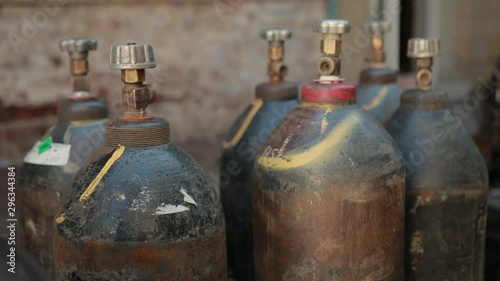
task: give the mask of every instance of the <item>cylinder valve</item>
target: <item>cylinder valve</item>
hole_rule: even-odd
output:
[[[320,80],[331,80],[340,76],[341,68],[341,62],[339,57],[341,52],[342,44],[342,39],[341,41],[342,34],[349,33],[351,26],[350,22],[346,20],[321,20],[315,22],[313,25],[314,32],[322,34],[321,47],[321,51],[324,55],[317,61],[317,69],[321,76]]]
[[[71,60],[70,68],[71,68],[73,90],[75,93],[80,92],[90,92],[90,83],[87,75],[89,71],[89,67],[87,58],[89,51],[96,50],[97,48],[97,41],[94,39],[87,39],[75,38],[73,39],[64,40],[60,42],[60,47],[61,51],[68,52]]]
[[[433,57],[440,55],[440,43],[438,39],[430,39],[414,38],[409,40],[408,45],[407,57],[416,59],[416,64],[417,68],[416,79],[417,87],[423,90],[430,90],[432,86],[433,77],[432,73]]]
[[[151,45],[137,45],[134,43],[129,43],[125,45],[119,45],[111,47],[111,52],[109,66],[111,70],[121,69],[121,78],[124,83],[122,91],[122,97],[123,103],[126,109],[124,120],[147,116],[146,111],[146,107],[155,100],[156,92],[152,86],[148,84],[144,84],[145,78],[145,69],[156,67],[153,51]]]
[[[293,32],[289,29],[266,29],[261,32],[261,37],[269,42],[269,48],[268,55],[269,57],[268,72],[271,82],[282,82],[284,77],[288,74],[288,67],[283,63],[284,55],[284,44],[287,39],[291,38]]]
[[[384,49],[384,34],[390,30],[390,23],[386,21],[371,21],[366,24],[365,28],[367,33],[371,36],[371,40],[372,50],[370,54],[366,57],[367,61],[373,64],[381,64],[385,63],[386,59],[386,55]]]

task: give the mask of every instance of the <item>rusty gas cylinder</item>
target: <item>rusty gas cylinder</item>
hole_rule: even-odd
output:
[[[401,155],[391,137],[378,122],[356,103],[356,88],[340,77],[340,53],[341,35],[350,31],[350,22],[342,20],[325,20],[314,23],[314,30],[323,34],[322,47],[323,55],[318,62],[319,79],[302,87],[301,104],[282,120],[265,143],[256,159],[254,185],[254,224],[255,240],[255,279],[260,281],[293,280],[315,281],[324,280],[341,280],[345,281],[376,280],[397,281],[402,275],[403,260],[404,186],[404,170]]]
[[[366,110],[374,115],[381,123],[385,123],[398,108],[401,94],[403,90],[398,83],[398,71],[387,66],[385,62],[386,56],[384,49],[384,33],[390,30],[390,26],[389,22],[383,21],[372,21],[366,24],[366,31],[371,37],[372,52],[365,58],[369,63],[369,67],[364,69],[360,75],[360,83],[357,87],[357,102]]]
[[[28,252],[53,276],[54,262],[54,219],[71,192],[71,183],[78,170],[90,157],[93,153],[103,146],[105,130],[104,125],[107,120],[107,104],[90,92],[90,83],[87,75],[89,71],[87,59],[89,51],[97,49],[97,40],[89,39],[72,39],[62,41],[60,45],[61,50],[68,52],[71,60],[71,69],[73,89],[73,93],[59,103],[58,110],[58,120],[24,158],[24,163],[21,169],[19,189],[22,206],[20,212],[21,242]]]
[[[106,125],[106,144],[78,174],[73,184],[74,192],[62,215],[57,218],[56,253],[56,281],[81,280],[149,280],[225,280],[227,271],[224,217],[222,207],[217,198],[217,193],[200,167],[188,154],[170,142],[170,125],[165,119],[148,116],[145,109],[155,98],[155,89],[145,83],[145,69],[156,67],[151,45],[136,45],[131,43],[126,45],[119,45],[111,48],[110,69],[121,69],[123,83],[122,98],[126,111],[123,117]]]
[[[253,281],[253,231],[252,227],[253,215],[253,196],[252,177],[255,157],[260,147],[280,120],[291,110],[298,105],[298,93],[296,84],[283,81],[287,71],[287,66],[283,63],[284,51],[284,41],[291,37],[291,31],[287,29],[269,29],[261,32],[262,37],[269,42],[269,57],[268,74],[271,81],[259,84],[256,88],[256,96],[251,105],[240,115],[230,131],[228,136],[223,143],[223,152],[220,182],[222,203],[225,211],[227,236],[228,258],[228,268],[229,276],[242,281]]]
[[[448,108],[448,98],[446,93],[432,89],[432,73],[431,69],[434,56],[439,54],[439,41],[435,39],[411,39],[408,44],[408,56],[416,59],[417,71],[416,76],[417,88],[405,91],[401,98],[401,106],[387,123],[386,128],[398,144],[405,160],[406,180],[405,281],[441,281],[445,280],[464,281],[483,281],[486,194],[488,187],[488,176],[486,166],[478,149],[457,116],[453,115]]]

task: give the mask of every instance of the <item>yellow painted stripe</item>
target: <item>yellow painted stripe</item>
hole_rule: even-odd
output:
[[[276,157],[260,156],[256,159],[258,164],[263,167],[273,169],[287,169],[299,167],[307,164],[326,155],[333,156],[331,151],[328,151],[333,147],[339,145],[343,142],[349,141],[346,137],[358,122],[360,116],[356,113],[354,113],[347,117],[342,123],[337,126],[318,142],[306,150],[303,150],[299,153],[288,153],[284,156]]]
[[[80,196],[79,201],[87,200],[89,197],[94,191],[96,187],[115,162],[120,158],[123,153],[125,149],[125,147],[120,145],[118,149],[114,151],[113,155],[108,160],[104,166],[82,195]],[[66,218],[65,213],[64,213],[57,218],[56,219],[56,223],[59,224],[63,222]]]
[[[119,145],[119,148],[115,150],[111,157],[109,159],[101,170],[96,177],[90,184],[80,197],[79,201],[87,200],[93,192],[104,176],[115,162],[119,159],[125,150],[124,146]]]
[[[389,91],[389,86],[385,85],[380,89],[370,103],[366,104],[363,108],[368,111],[373,109],[380,105],[380,104],[382,101],[387,95]]]
[[[56,219],[56,223],[59,224],[63,222],[66,218],[64,212],[62,215],[57,218]]]
[[[263,100],[261,99],[255,99],[252,103],[252,107],[251,109],[245,118],[237,132],[229,142],[225,141],[224,140],[222,146],[224,149],[228,149],[234,147],[240,140],[248,128],[250,124],[260,108],[261,108],[263,104]]]

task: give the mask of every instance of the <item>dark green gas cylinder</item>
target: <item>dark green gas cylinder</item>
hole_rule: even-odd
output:
[[[402,275],[403,259],[404,201],[404,170],[401,155],[391,137],[376,120],[356,103],[356,88],[340,77],[340,48],[331,47],[341,45],[341,35],[350,31],[350,22],[341,20],[324,20],[315,23],[314,30],[323,34],[322,46],[323,56],[318,62],[318,68],[321,78],[302,88],[301,103],[280,122],[263,146],[256,159],[254,183],[255,280],[264,281],[289,280],[307,281],[336,280],[350,281],[371,280],[399,281]]]
[[[253,281],[253,233],[252,228],[253,214],[252,201],[253,203],[252,179],[254,162],[257,151],[270,134],[272,130],[287,113],[298,105],[298,93],[296,84],[282,81],[288,69],[283,63],[284,47],[284,41],[291,37],[291,31],[287,29],[271,29],[262,31],[262,37],[269,42],[269,56],[270,60],[268,70],[270,81],[258,85],[256,89],[256,97],[250,106],[242,113],[233,126],[228,136],[223,143],[223,152],[220,182],[222,203],[224,208],[226,220],[229,276],[237,280],[248,281]]]
[[[59,103],[58,110],[58,120],[24,158],[24,163],[21,169],[19,188],[22,207],[20,213],[21,242],[26,249],[42,266],[49,274],[53,276],[54,258],[54,218],[71,192],[71,183],[78,170],[87,159],[104,144],[104,125],[107,120],[107,104],[90,92],[90,87],[87,75],[89,70],[87,60],[88,52],[97,48],[97,42],[92,39],[71,39],[62,41],[60,45],[62,51],[70,52],[73,93]]]
[[[486,197],[488,186],[488,175],[486,166],[478,149],[458,118],[448,108],[448,98],[446,93],[432,89],[432,58],[439,53],[439,41],[435,39],[411,39],[408,45],[408,56],[416,59],[418,69],[416,74],[417,88],[405,91],[401,98],[401,106],[387,123],[386,127],[397,143],[405,159],[406,179],[405,280],[412,281],[436,281],[451,280],[460,281],[483,280]]]
[[[385,63],[386,57],[384,49],[384,41],[383,37],[385,32],[389,31],[390,27],[389,22],[381,21],[373,21],[366,24],[367,33],[371,35],[372,51],[366,58],[370,65],[360,73],[360,83],[357,87],[357,102],[366,110],[374,115],[381,123],[385,123],[389,119],[399,106],[400,97],[403,90],[398,83],[398,71],[390,68]]]
[[[170,126],[165,119],[148,116],[145,109],[155,98],[155,90],[145,83],[145,69],[156,67],[151,45],[136,45],[131,43],[127,45],[119,45],[111,48],[110,69],[121,69],[123,83],[122,98],[126,111],[123,117],[106,125],[106,144],[78,174],[73,184],[73,193],[61,216],[57,218],[56,253],[56,281],[81,280],[159,280],[227,280],[225,228],[223,212],[216,191],[198,164],[185,152],[170,142]]]

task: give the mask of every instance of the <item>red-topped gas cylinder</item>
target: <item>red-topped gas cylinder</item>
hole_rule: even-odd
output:
[[[386,122],[398,108],[401,94],[403,90],[398,82],[398,71],[387,66],[385,62],[386,56],[384,49],[384,34],[390,30],[390,26],[389,22],[383,21],[371,21],[366,24],[366,31],[371,37],[372,52],[365,58],[370,65],[362,71],[360,75],[360,83],[357,87],[357,102],[366,110],[373,114],[382,124]]]
[[[433,75],[432,71],[433,57],[440,53],[438,39],[415,39],[410,40],[408,44],[408,56],[416,59],[417,71],[416,75],[417,87],[404,92],[401,97],[401,106],[386,124],[386,128],[398,145],[405,160],[406,176],[406,190],[405,263],[405,281],[436,281],[451,280],[460,281],[483,280],[486,209],[486,196],[488,188],[488,172],[480,152],[456,115],[452,114],[448,107],[448,97],[446,93],[432,88]]]
[[[333,280],[355,281],[364,280],[400,280],[403,265],[404,181],[405,175],[401,155],[392,139],[379,123],[356,103],[356,88],[340,78],[340,52],[341,34],[349,32],[350,22],[341,20],[325,20],[314,23],[314,30],[323,33],[322,50],[324,54],[317,64],[321,78],[303,87],[300,105],[289,113],[278,125],[263,146],[256,159],[254,179],[254,224],[255,240],[255,280],[267,281],[276,280],[302,280],[306,281]]]
[[[20,173],[19,194],[21,203],[20,214],[20,241],[27,251],[50,275],[54,275],[54,219],[71,192],[71,183],[79,168],[90,158],[92,154],[103,146],[105,138],[105,125],[108,115],[106,103],[90,91],[90,85],[88,76],[89,68],[87,59],[88,52],[97,48],[97,40],[76,38],[62,41],[60,45],[61,50],[69,53],[71,61],[71,68],[73,91],[70,95],[59,103],[57,123],[40,139],[26,156]]]

